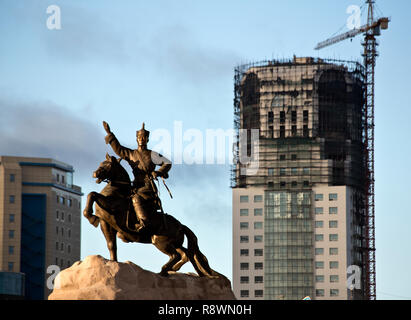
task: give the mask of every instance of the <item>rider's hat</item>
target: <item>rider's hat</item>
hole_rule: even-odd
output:
[[[138,137],[142,135],[146,136],[148,139],[150,132],[146,130],[145,129],[145,125],[143,121],[142,128],[138,131],[136,131],[136,137]]]

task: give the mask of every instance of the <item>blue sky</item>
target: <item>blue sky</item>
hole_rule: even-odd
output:
[[[22,1],[0,0],[0,137],[0,154],[51,157],[70,163],[75,167],[75,183],[81,185],[85,194],[102,188],[93,182],[91,173],[110,150],[105,144],[101,120],[108,121],[113,131],[124,145],[135,147],[135,132],[144,120],[149,130],[165,129],[172,133],[176,121],[181,121],[184,132],[190,128],[197,129],[204,133],[206,129],[231,129],[233,122],[233,69],[238,64],[272,58],[290,58],[294,55],[353,60],[361,60],[361,36],[319,51],[312,50],[316,44],[338,32],[347,31],[347,6],[364,4],[360,0],[276,1],[247,0],[227,1],[42,1]],[[411,114],[410,101],[407,95],[411,88],[409,80],[411,46],[407,29],[411,2],[404,0],[390,1],[377,1],[379,11],[392,18],[389,29],[381,36],[376,71],[376,195],[377,298],[382,299],[411,299],[409,270],[411,261],[408,245],[411,241],[411,219],[408,207],[410,173],[408,164],[410,159],[408,124]],[[210,165],[175,165],[170,173],[169,183],[175,199],[168,199],[166,191],[162,189],[164,208],[198,234],[201,250],[206,254],[212,267],[230,278],[232,273],[231,190],[229,186],[229,167],[227,163]],[[119,259],[131,261],[156,272],[168,259],[152,246],[119,242]],[[93,253],[108,256],[103,235],[82,219],[82,258]],[[48,30],[46,8],[53,3],[61,8],[61,30]],[[156,147],[156,141],[151,141],[150,147]],[[181,271],[192,271],[188,265]]]

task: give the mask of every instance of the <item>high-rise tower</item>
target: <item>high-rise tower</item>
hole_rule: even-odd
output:
[[[347,278],[352,271],[362,270],[365,244],[364,203],[365,182],[364,111],[364,68],[360,63],[295,57],[288,61],[266,61],[237,67],[235,71],[234,125],[237,132],[237,139],[235,143],[235,162],[232,172],[233,204],[233,286],[237,298],[266,299],[302,299],[305,295],[316,299],[339,299],[364,298],[364,274],[354,283],[355,287],[347,288]]]

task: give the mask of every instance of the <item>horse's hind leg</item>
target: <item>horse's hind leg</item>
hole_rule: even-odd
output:
[[[101,219],[100,221],[101,229],[105,237],[107,244],[108,249],[110,253],[110,260],[115,261],[117,261],[117,248],[116,237],[117,231],[108,224],[108,223]]]
[[[164,265],[163,266],[160,275],[164,276],[168,276],[168,271],[172,271],[173,267],[176,263],[180,261],[181,257],[180,255],[174,246],[168,238],[160,236],[153,236],[152,239],[152,243],[162,252],[170,257],[169,261]]]
[[[176,251],[180,254],[181,258],[172,268],[173,271],[177,272],[185,263],[189,261],[189,259],[187,255],[187,249],[183,247],[179,247],[181,248],[176,248]]]

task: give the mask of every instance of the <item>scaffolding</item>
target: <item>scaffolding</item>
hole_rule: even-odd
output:
[[[359,231],[354,235],[355,251],[353,259],[356,264],[367,268],[369,225],[365,211],[367,207],[368,155],[366,142],[367,132],[365,101],[365,86],[367,73],[362,64],[358,62],[312,58],[295,58],[288,60],[268,60],[241,65],[235,68],[234,81],[234,127],[236,134],[234,142],[234,162],[231,173],[231,184],[232,188],[261,187],[271,194],[276,195],[286,191],[291,194],[305,194],[317,185],[339,186],[344,185],[351,187],[354,191],[354,206],[353,221]],[[253,157],[253,142],[251,138],[253,130],[258,130],[258,170],[249,175],[242,174],[242,169],[247,169],[249,163],[242,163],[241,159]],[[362,275],[363,289],[354,293],[356,298],[365,298],[370,288],[364,288],[368,282],[368,273]],[[248,141],[240,141],[244,136]]]

